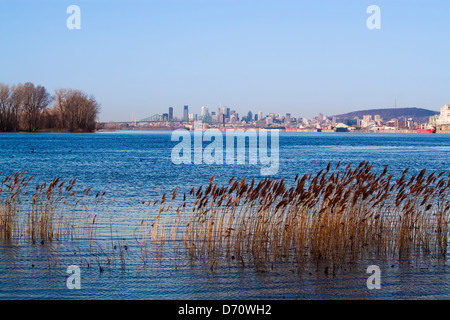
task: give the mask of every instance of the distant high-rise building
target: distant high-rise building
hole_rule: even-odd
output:
[[[258,114],[258,120],[262,120],[263,119],[263,115],[262,111],[259,111]]]
[[[218,110],[217,120],[219,124],[224,124],[224,120],[225,116],[224,118],[223,108],[219,107]]]
[[[320,112],[317,118],[319,122],[320,123],[325,120],[323,114],[321,113]]]
[[[372,116],[370,115],[363,115],[363,120],[364,122],[368,122],[372,121]]]
[[[169,107],[168,117],[168,121],[173,121],[173,107]]]
[[[247,123],[250,123],[253,119],[253,115],[251,111],[249,111],[246,118]]]
[[[183,121],[188,122],[189,120],[189,109],[187,105],[184,106],[183,115]]]
[[[162,116],[162,121],[168,121],[169,116],[168,113],[163,113]]]
[[[221,124],[225,124],[225,116],[224,114],[220,112],[218,118],[218,122]]]
[[[290,124],[291,122],[291,115],[290,113],[286,113],[285,122],[286,124]]]
[[[209,111],[207,106],[202,106],[201,109],[201,116],[203,117],[207,117],[205,116],[209,115]]]

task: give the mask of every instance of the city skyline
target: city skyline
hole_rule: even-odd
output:
[[[244,115],[248,110],[287,113],[312,117],[319,112],[328,115],[362,109],[387,108],[395,106],[419,107],[438,111],[439,106],[449,101],[448,84],[450,69],[447,54],[450,48],[447,38],[450,30],[447,14],[450,8],[448,1],[421,2],[376,1],[381,10],[381,30],[369,30],[365,24],[369,16],[365,10],[374,3],[367,1],[260,1],[257,5],[251,1],[148,1],[144,2],[64,1],[33,2],[20,0],[0,3],[0,28],[4,31],[0,38],[10,49],[4,50],[0,61],[1,81],[9,84],[31,82],[47,87],[50,93],[59,88],[76,88],[96,97],[101,106],[99,121],[120,121],[145,118],[168,106],[188,106],[200,113],[201,106],[229,106]],[[67,9],[73,3],[81,9],[81,30],[70,30],[66,27]]]
[[[167,107],[168,112],[164,112],[164,110],[159,110],[153,114],[141,119],[134,119],[138,122],[145,122],[147,119],[159,116],[161,119],[168,118],[164,121],[169,121],[192,122],[193,119],[189,119],[193,116],[197,119],[201,119],[202,117],[216,115],[225,114],[225,118],[230,118],[230,112],[238,116],[245,117],[251,112],[253,116],[252,119],[260,119],[269,116],[277,116],[291,118],[302,118],[309,119],[317,117],[319,115],[330,118],[342,113],[337,110],[335,114],[323,114],[319,110],[310,117],[305,117],[304,115],[291,112],[282,113],[276,112],[264,112],[260,110],[250,109],[246,111],[240,112],[228,106],[219,106],[215,108],[213,107],[203,105],[197,111],[198,107],[193,110],[189,105],[185,105],[179,108],[179,113],[173,111],[178,109],[175,107]],[[357,112],[383,110],[421,109],[428,110],[420,108],[414,107],[401,107],[396,105],[391,108],[384,108],[360,110],[352,110],[348,113]],[[439,112],[443,105],[429,110],[430,111]],[[123,120],[117,122],[127,122],[127,118]]]
[[[319,128],[332,129],[338,127],[335,125],[340,124],[341,129],[345,128],[356,127],[362,128],[367,127],[375,127],[379,128],[385,125],[390,129],[401,127],[403,125],[407,128],[422,128],[430,126],[435,127],[438,125],[448,126],[449,122],[449,105],[446,104],[440,108],[440,113],[435,111],[418,108],[397,108],[361,110],[339,115],[324,115],[321,113],[309,119],[302,116],[294,116],[290,113],[283,114],[271,112],[267,114],[260,111],[254,113],[250,110],[245,114],[240,114],[235,110],[227,106],[217,108],[217,111],[210,111],[208,106],[201,106],[201,114],[189,112],[189,106],[185,105],[183,108],[183,115],[180,117],[173,116],[173,107],[168,107],[168,113],[155,114],[147,118],[131,122],[131,127],[144,126],[150,123],[159,124],[159,128],[166,127],[171,127],[174,123],[178,123],[178,126],[183,124],[189,126],[196,121],[200,121],[206,125],[225,126],[253,126],[260,127],[265,125],[270,126],[275,125],[275,127],[285,126],[291,128],[305,128],[304,126],[312,128]],[[116,126],[110,124],[115,122],[109,122],[109,128],[113,128]],[[128,121],[117,122],[125,125]],[[384,113],[384,117],[380,116]]]

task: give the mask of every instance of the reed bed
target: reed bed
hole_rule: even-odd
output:
[[[89,207],[85,200],[92,189],[86,189],[81,192],[81,198],[76,196],[77,192],[73,190],[77,179],[66,182],[57,177],[48,183],[35,184],[34,191],[29,189],[34,177],[26,177],[24,172],[6,176],[0,184],[0,238],[7,241],[29,240],[33,243],[39,242],[43,243],[66,238],[93,238],[93,228],[95,224],[95,214],[104,192],[98,192],[95,196],[95,201],[90,202],[93,206]]]
[[[170,195],[164,194],[160,200],[143,202],[142,218],[135,224],[134,245],[128,244],[131,239],[113,230],[114,222],[99,221],[102,212],[100,205],[105,192],[93,193],[91,189],[75,191],[76,179],[66,182],[57,179],[30,187],[34,177],[26,177],[24,172],[5,177],[0,183],[0,239],[8,242],[25,240],[34,244],[66,240],[75,244],[77,257],[89,267],[97,263],[100,271],[116,263],[124,270],[131,255],[141,261],[138,268],[146,264],[151,253],[153,262],[162,259],[165,250],[174,249],[164,261],[173,260],[177,268],[186,261],[201,261],[213,269],[224,263],[236,263],[261,269],[279,262],[291,262],[299,268],[323,262],[335,266],[364,259],[399,258],[414,256],[435,256],[445,259],[447,253],[450,199],[450,174],[443,172],[427,173],[425,169],[416,174],[409,174],[408,168],[396,180],[386,166],[381,173],[373,172],[370,162],[362,162],[354,168],[350,164],[343,168],[339,163],[332,169],[331,164],[316,174],[297,175],[290,186],[283,180],[266,179],[259,181],[233,178],[225,185],[215,184],[213,175],[208,185],[192,188],[188,194],[183,193],[181,199],[176,187]]]
[[[91,267],[97,264],[101,273],[106,267],[117,263],[124,271],[129,256],[127,238],[113,229],[113,222],[106,222],[102,203],[105,191],[93,192],[91,188],[85,189],[76,188],[76,178],[66,182],[57,177],[49,182],[35,183],[33,177],[27,177],[25,171],[4,177],[0,184],[0,240],[5,241],[12,245],[37,244],[49,244],[48,248],[55,248],[53,244],[64,244],[66,250],[74,252],[74,257],[79,260],[79,264]],[[109,232],[106,231],[109,226]]]
[[[19,232],[19,214],[22,197],[29,182],[31,181],[32,177],[26,179],[24,176],[25,172],[17,173],[12,176],[6,176],[4,180],[1,182],[0,189],[0,237],[4,240],[10,241],[13,238],[18,236]]]
[[[408,169],[395,181],[387,166],[381,174],[374,173],[370,162],[362,162],[353,170],[350,163],[345,169],[340,167],[340,163],[332,170],[330,164],[323,170],[316,174],[297,175],[292,186],[287,186],[283,180],[278,181],[267,178],[257,183],[253,180],[249,182],[232,178],[226,186],[214,185],[214,175],[206,187],[192,188],[187,201],[185,194],[182,204],[175,209],[175,214],[169,212],[177,193],[175,188],[170,204],[165,208],[166,196],[152,204],[160,207],[149,232],[152,241],[162,243],[168,238],[182,243],[189,257],[207,262],[213,269],[222,261],[236,260],[244,265],[251,264],[259,268],[278,261],[291,261],[300,266],[312,261],[325,261],[336,265],[366,258],[378,258],[407,257],[411,255],[431,255],[445,257],[448,245],[449,201],[450,174],[433,172],[427,175],[425,169],[407,179]],[[164,213],[172,218],[168,223]]]

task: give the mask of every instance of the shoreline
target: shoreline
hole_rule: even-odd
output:
[[[422,133],[415,130],[402,129],[398,130],[361,130],[341,131],[337,131],[334,129],[300,129],[297,131],[288,131],[284,128],[278,130],[281,132],[285,132],[294,134],[303,133],[350,133],[348,134],[357,133],[384,134],[394,133],[395,134],[418,134],[422,135],[435,134],[449,134],[450,130],[442,130],[432,133]],[[65,133],[69,134],[86,133],[90,133],[132,131],[173,131],[183,129],[190,131],[194,131],[187,128],[166,127],[168,128],[157,127],[159,128],[132,128],[110,129],[100,129],[93,131],[79,131],[57,130],[39,130],[31,132],[27,131],[1,131],[0,134],[11,133],[31,134],[40,133]],[[277,130],[277,127],[271,128],[242,128],[238,127],[232,128],[213,128],[204,129],[201,131],[208,131],[206,130],[225,132],[228,130],[248,131],[246,130],[251,129],[258,131],[266,131]]]
[[[296,131],[286,131],[286,129],[278,129],[281,132],[285,132],[294,134],[299,133],[350,133],[371,133],[375,134],[379,133],[383,134],[396,133],[396,134],[407,133],[426,135],[431,134],[443,133],[445,134],[450,133],[450,130],[441,131],[433,133],[420,133],[415,130],[406,130],[408,129],[400,130],[355,130],[343,132],[332,129],[323,129],[319,131],[316,129],[307,129]],[[185,129],[189,131],[194,131],[187,128],[131,128],[127,129],[102,129],[94,131],[96,132],[109,132],[132,131],[174,131],[180,129]],[[265,131],[278,130],[275,128],[268,129],[266,128],[238,128],[209,128],[201,130],[206,132],[207,130],[214,131],[226,132],[228,130],[237,130],[246,131],[249,129],[253,129],[257,131]]]

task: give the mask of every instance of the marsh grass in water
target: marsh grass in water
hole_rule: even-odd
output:
[[[316,174],[297,175],[293,186],[287,186],[283,180],[277,181],[267,178],[259,182],[232,178],[226,187],[214,184],[214,175],[207,186],[191,190],[187,201],[185,194],[182,204],[175,209],[170,208],[177,193],[175,189],[170,203],[165,208],[166,196],[149,206],[159,206],[158,214],[149,231],[153,242],[164,242],[167,238],[180,240],[190,258],[203,260],[213,269],[223,262],[236,260],[244,266],[251,265],[260,270],[280,261],[291,261],[300,269],[312,261],[317,263],[323,261],[335,266],[367,258],[406,258],[413,255],[446,257],[448,242],[449,200],[450,175],[444,172],[427,174],[425,169],[407,179],[408,168],[396,181],[388,171],[387,165],[381,174],[374,173],[369,162],[363,162],[353,169],[350,164],[342,170],[339,163],[332,171],[331,164]],[[169,223],[164,213],[172,218]],[[176,214],[167,213],[174,209]]]
[[[0,185],[0,235],[3,240],[11,241],[30,240],[33,244],[37,242],[45,243],[46,241],[61,240],[67,238],[75,239],[83,236],[79,233],[84,229],[85,235],[92,238],[91,229],[95,222],[89,223],[89,217],[96,213],[104,192],[97,192],[90,208],[85,202],[90,192],[90,188],[82,191],[82,197],[73,197],[78,193],[73,190],[77,179],[71,180],[67,183],[59,178],[55,178],[49,183],[35,184],[34,191],[30,191],[30,185],[34,177],[25,177],[25,172],[4,177]]]
[[[188,263],[200,261],[212,270],[230,263],[253,268],[259,271],[287,262],[295,265],[298,271],[315,264],[328,265],[334,268],[363,259],[424,257],[431,256],[445,259],[448,245],[449,201],[450,174],[443,172],[427,173],[425,169],[415,175],[408,176],[408,169],[397,179],[385,169],[380,173],[373,172],[371,163],[363,162],[353,169],[350,164],[343,168],[338,164],[333,170],[330,165],[316,174],[297,175],[293,184],[288,186],[283,180],[264,179],[260,181],[232,178],[226,186],[215,184],[213,175],[208,185],[195,188],[181,198],[176,187],[168,197],[165,193],[159,201],[142,201],[142,216],[136,224],[131,238],[117,231],[114,221],[105,222],[101,201],[104,192],[92,193],[91,189],[75,192],[75,179],[66,183],[57,178],[46,184],[36,184],[33,192],[29,192],[33,177],[27,178],[24,172],[5,177],[0,185],[0,237],[5,242],[27,241],[32,245],[56,242],[75,244],[78,261],[90,267],[97,265],[101,273],[108,267],[118,266],[125,271],[130,259],[139,259],[138,270],[147,265],[149,258],[153,261],[172,259],[175,269]],[[89,250],[84,250],[87,241]]]

